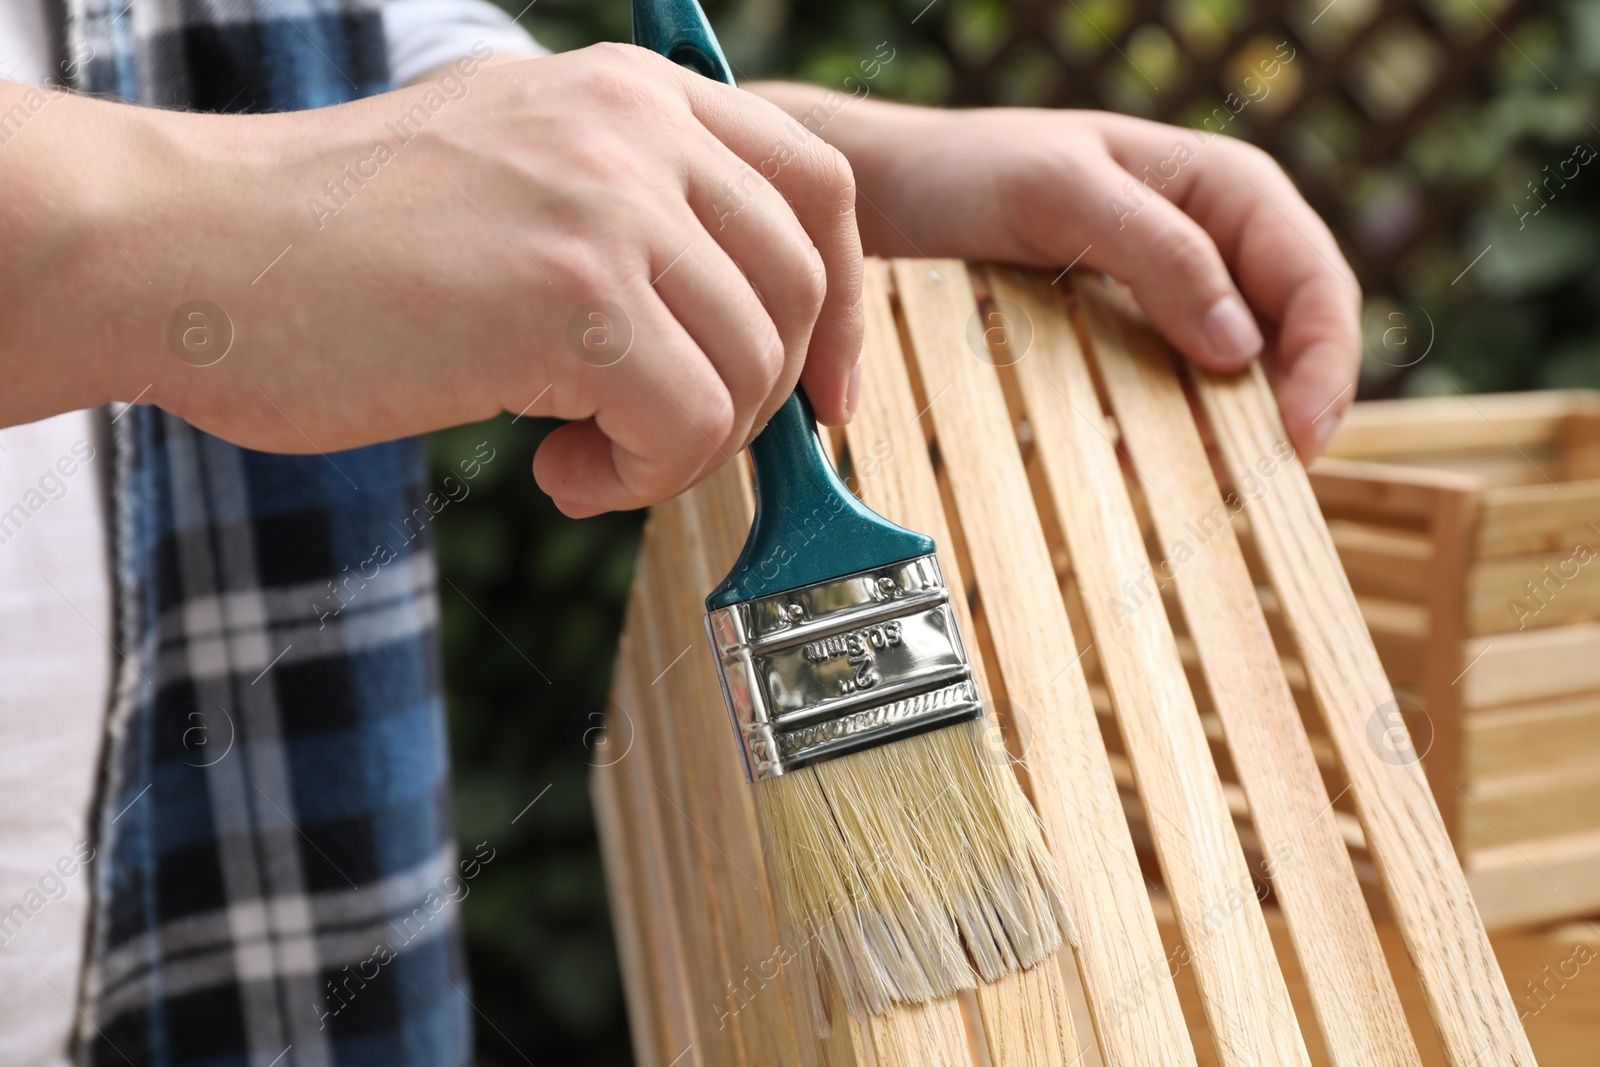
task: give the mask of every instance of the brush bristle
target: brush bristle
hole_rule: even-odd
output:
[[[825,966],[852,1014],[887,1012],[895,1003],[914,1003],[944,996],[1038,962],[1060,948],[1063,894],[1036,815],[1002,754],[989,744],[990,721],[977,719],[794,771],[757,784],[758,808],[783,899],[802,939]]]

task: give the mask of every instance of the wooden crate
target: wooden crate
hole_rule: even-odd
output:
[[[1310,476],[1400,702],[1485,921],[1494,928],[1600,912],[1600,393],[1573,391],[1375,402],[1356,405]]]
[[[650,516],[614,681],[608,763],[593,778],[634,1040],[640,1064],[1199,1066],[1532,1065],[1533,1055],[1419,765],[1387,759],[1368,737],[1373,715],[1395,699],[1260,371],[1229,379],[1182,371],[1122,291],[1089,274],[1065,279],[947,261],[868,262],[862,410],[831,442],[849,483],[876,510],[935,537],[980,690],[998,720],[995,758],[1010,761],[1039,812],[1066,888],[1070,946],[1044,964],[959,996],[860,1020],[846,1016],[779,911],[703,630],[701,601],[742,547],[754,501],[742,459]],[[1202,440],[1203,422],[1241,494],[1223,496]],[[1364,868],[1397,936],[1382,939],[1363,891]],[[830,1022],[818,1028],[806,1007],[819,988]],[[1245,514],[1255,526],[1242,547],[1233,522]]]

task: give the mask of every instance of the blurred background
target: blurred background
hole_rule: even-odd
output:
[[[1265,3],[1225,0],[703,0],[733,65],[747,78],[786,77],[838,88],[883,41],[896,51],[870,86],[883,97],[928,104],[1099,107],[1184,125],[1219,127],[1271,151],[1333,228],[1366,291],[1363,397],[1600,385],[1600,2],[1517,3],[1500,0],[1317,0]],[[603,729],[611,666],[642,515],[567,521],[535,490],[528,467],[547,425],[507,418],[434,436],[431,449],[441,477],[487,438],[498,451],[465,498],[436,520],[458,826],[465,849],[487,840],[497,855],[463,904],[478,1018],[478,1062],[485,1065],[631,1063],[586,777],[591,765],[626,751],[625,729]],[[629,4],[607,0],[498,0],[547,46],[558,51],[629,36]],[[1263,79],[1261,61],[1275,59],[1277,75]]]

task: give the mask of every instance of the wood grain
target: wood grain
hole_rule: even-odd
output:
[[[864,281],[865,332],[862,366],[862,405],[844,433],[852,459],[852,487],[870,507],[899,524],[930,534],[939,547],[940,565],[950,589],[965,590],[966,577],[953,546],[949,522],[944,511],[895,324],[886,263],[870,262]],[[1076,1055],[1079,1044],[1064,996],[1057,959],[979,988],[978,1002],[984,1041],[993,1067],[1030,1067],[1064,1063]],[[996,707],[989,685],[989,668],[979,651],[973,621],[964,595],[951,597],[959,631],[965,635],[980,695],[989,709]],[[1014,724],[1002,723],[1003,728],[1014,735]]]
[[[1027,753],[1037,804],[1068,893],[1076,956],[1104,1058],[1111,1064],[1193,1064],[1194,1057],[1145,892],[1134,849],[1077,656],[1082,640],[1072,634],[995,372],[968,348],[967,329],[976,305],[964,264],[957,261],[894,261],[893,279],[903,311],[902,320],[935,433],[982,600],[1008,699],[1032,719],[1032,743]]]
[[[1088,362],[1045,279],[987,275],[992,293],[1028,307],[1043,326],[1032,361],[1000,372],[981,359],[983,318],[965,265],[948,261],[868,262],[862,404],[853,424],[831,436],[857,492],[880,512],[934,536],[981,691],[1001,720],[1003,744],[1035,802],[1068,893],[1070,953],[965,994],[865,1019],[849,1018],[777,912],[765,853],[703,632],[702,601],[743,546],[754,502],[743,460],[654,511],[647,526],[614,684],[608,737],[633,746],[594,771],[593,786],[639,1063],[654,1067],[758,1067],[1110,1067],[1320,1064],[1431,1064],[1440,1045],[1453,1067],[1533,1063],[1418,766],[1386,763],[1370,732],[1392,694],[1302,470],[1291,460],[1129,619],[1106,607],[1132,572],[1174,552],[1174,529],[1220,496],[1169,358],[1122,296],[1087,310],[1096,339]],[[1391,665],[1420,674],[1425,648],[1419,620],[1444,601],[1411,571],[1439,522],[1441,493],[1478,483],[1460,471],[1424,472],[1340,459],[1318,475],[1343,523],[1340,543],[1361,556],[1365,602]],[[1505,916],[1576,906],[1600,883],[1600,837],[1568,834],[1472,852],[1470,885]],[[1578,698],[1469,711],[1468,746],[1504,746],[1474,785],[1487,813],[1538,820],[1526,789],[1562,751],[1509,740],[1518,716],[1581,730],[1591,714]],[[1199,380],[1198,391],[1235,484],[1284,437],[1263,382]],[[1377,879],[1418,973],[1436,1034],[1405,1029],[1358,888]],[[1507,669],[1550,660],[1549,646],[1514,646],[1471,667],[1489,667],[1489,696],[1508,691]],[[1271,881],[1282,910],[1257,908],[1249,870],[1281,846]],[[1535,406],[1496,411],[1519,435],[1557,424]],[[1206,917],[1240,874],[1249,904]],[[1136,839],[1160,853],[1162,864],[1142,869]],[[1170,896],[1178,918],[1165,934],[1158,923]],[[1529,879],[1549,874],[1547,891],[1529,892]],[[1116,441],[1139,472],[1121,470]],[[1147,552],[1141,522],[1158,532]]]
[[[1029,287],[1013,284],[1006,272],[994,272],[995,297],[1015,303],[1032,326],[1033,347],[1015,368],[1042,464],[1082,594],[1083,601],[1164,877],[1186,938],[1187,960],[1205,1007],[1215,1049],[1224,1064],[1310,1063],[1254,892],[1253,883],[1161,600],[1153,594],[1154,576],[1090,372],[1063,309],[1039,280]],[[1221,502],[1215,513],[1197,512],[1194,520],[1219,536],[1232,531]]]
[[[1554,916],[1590,915],[1600,910],[1600,831],[1589,830],[1582,833],[1530,842],[1508,843],[1470,853],[1467,860],[1468,880],[1485,913],[1493,916],[1497,927],[1511,927],[1546,920]]]
[[[1475,549],[1477,557],[1487,557],[1541,553],[1570,553],[1581,542],[1600,549],[1600,480],[1551,484],[1541,481],[1532,485],[1491,489],[1484,494]]]
[[[1231,525],[1218,522],[1213,536],[1196,535],[1199,518],[1228,511],[1166,346],[1145,326],[1123,291],[1111,291],[1096,279],[1079,278],[1073,288],[1082,302],[1094,359],[1122,431],[1131,464],[1150,502],[1165,561],[1171,561],[1180,601],[1251,813],[1326,1043],[1325,1050],[1334,1065],[1417,1064],[1418,1056],[1347,849],[1329,810],[1334,802],[1326,789]],[[1036,363],[1018,365],[1030,397],[1042,398],[1035,421],[1043,440],[1049,411],[1047,350]],[[1267,453],[1253,461],[1254,485],[1270,495],[1287,454]]]
[[[1275,479],[1275,491],[1245,504],[1284,615],[1300,635],[1303,659],[1348,777],[1370,851],[1383,878],[1387,897],[1417,971],[1452,1067],[1486,1063],[1525,1066],[1535,1062],[1422,770],[1415,760],[1387,760],[1379,753],[1394,752],[1372,742],[1374,719],[1382,732],[1399,729],[1387,713],[1395,699],[1321,516],[1308,479],[1296,463],[1286,463]],[[1198,393],[1227,466],[1237,479],[1261,455],[1271,453],[1286,436],[1269,387],[1258,365],[1229,379],[1191,368]]]
[[[1600,647],[1600,623],[1586,623],[1551,629],[1491,635],[1466,641],[1463,654],[1465,666],[1458,685],[1463,688],[1465,707],[1480,708],[1575,695],[1600,689],[1600,657],[1594,654]]]
[[[1348,412],[1329,444],[1328,455],[1349,458],[1397,459],[1446,455],[1458,452],[1537,448],[1556,438],[1570,415],[1600,411],[1600,392],[1561,390],[1470,397],[1466,403],[1458,396],[1366,402]]]

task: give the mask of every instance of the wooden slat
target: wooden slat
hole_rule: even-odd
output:
[[[1545,483],[1546,478],[1560,479],[1566,465],[1562,454],[1555,444],[1509,449],[1455,453],[1423,454],[1403,457],[1403,461],[1418,468],[1470,477],[1483,489]]]
[[[779,983],[763,991],[762,1010],[750,1018],[751,1027],[773,1030],[778,1049],[797,1034],[801,1053],[834,1062],[847,1053],[851,1062],[884,1063],[921,1062],[960,1067],[971,1065],[970,1047],[955,997],[903,1008],[886,1016],[862,1020],[847,1016],[835,996],[830,1015],[836,1022],[832,1042],[820,1049],[804,1007],[809,1001],[803,986],[818,979],[804,967],[779,968]],[[768,959],[779,944],[792,943],[797,935],[792,923],[776,921],[771,890],[766,885],[750,787],[741,779],[719,687],[709,658],[697,658],[689,673],[699,680],[699,692],[692,698],[713,737],[701,743],[699,760],[685,757],[684,767],[698,779],[709,778],[724,786],[718,802],[723,811],[738,816],[742,824],[730,834],[734,849],[724,858],[756,868],[750,880],[763,886],[762,901],[770,927],[763,927],[753,894],[726,880],[717,896],[746,904],[745,923],[758,934],[757,952],[744,949],[744,961]],[[684,569],[693,589],[712,589],[745,541],[753,514],[753,503],[742,470],[733,465],[704,482],[691,497],[699,504],[685,524],[686,543],[668,547],[670,557],[701,564]],[[677,631],[696,641],[702,636],[700,593],[684,606]],[[765,1044],[744,1039],[740,1044],[751,1063],[785,1062],[781,1050],[773,1061]],[[727,756],[714,775],[707,775],[704,754],[719,740]],[[712,571],[704,565],[711,559],[723,561]],[[738,965],[727,973],[727,981],[739,973]],[[716,832],[708,825],[701,836]]]
[[[1600,692],[1589,692],[1566,698],[1466,713],[1463,724],[1463,779],[1467,782],[1504,775],[1545,770],[1600,760]]]
[[[712,663],[692,651],[649,688],[662,690],[658,711],[665,711],[651,737],[656,760],[650,788],[657,793],[659,820],[670,829],[686,862],[680,869],[678,893],[693,916],[695,936],[687,941],[688,965],[696,991],[698,1049],[711,1062],[742,1063],[747,1057],[786,1056],[800,1063],[816,1063],[821,1055],[808,1012],[802,974],[795,968],[779,968],[775,982],[756,974],[781,944],[794,944],[792,935],[776,923],[749,785],[743,781]],[[741,467],[731,464],[689,495],[661,506],[654,547],[659,553],[646,576],[650,610],[644,614],[645,662],[665,669],[699,630],[703,592],[722,576],[714,573],[732,555],[738,524],[749,521],[753,506]]]
[[[1034,722],[1028,757],[1038,807],[1067,890],[1072,940],[1103,1057],[1111,1064],[1191,1065],[1194,1057],[1098,729],[1067,615],[1053,579],[1054,570],[994,370],[966,347],[966,330],[976,305],[963,263],[895,261],[892,275],[903,311],[903,322],[934,426],[981,599],[995,609],[985,612],[1008,700],[1027,709]]]
[[[1458,795],[1455,784],[1461,775],[1460,723],[1465,701],[1464,689],[1454,684],[1465,665],[1463,654],[1467,609],[1463,573],[1470,563],[1480,493],[1461,489],[1439,489],[1430,533],[1434,548],[1428,567],[1430,594],[1420,669],[1414,677],[1427,695],[1427,715],[1431,734],[1422,758],[1440,813],[1448,828],[1460,827]],[[1402,685],[1408,678],[1390,673],[1391,681]],[[1372,613],[1363,606],[1370,626]]]
[[[1203,997],[1216,1051],[1225,1064],[1310,1064],[1252,886],[1252,881],[1160,596],[1156,595],[1151,566],[1086,361],[1063,307],[1038,289],[1011,284],[1006,272],[997,272],[996,295],[1019,305],[1032,324],[1033,346],[1016,369],[1051,494],[1078,581],[1123,741],[1132,763],[1169,894],[1185,934],[1192,973]],[[1216,508],[1199,510],[1185,519],[1217,539],[1229,532],[1228,511],[1218,499]]]
[[[1467,591],[1468,630],[1474,635],[1541,629],[1600,619],[1600,536],[1592,536],[1555,553],[1482,559],[1466,566],[1464,578]]]
[[[969,1067],[973,1062],[959,1011],[953,999],[900,1007],[886,1016],[871,1016],[860,1024],[870,1042],[876,1067]]]
[[[1537,553],[1570,553],[1579,542],[1600,546],[1600,480],[1556,484],[1540,483],[1526,486],[1495,488],[1485,492],[1479,520],[1476,554],[1482,558]]]
[[[1414,603],[1426,603],[1429,595],[1429,563],[1433,555],[1432,543],[1425,538],[1377,527],[1348,523],[1330,524],[1330,530],[1344,569],[1357,596],[1374,596]]]
[[[1297,464],[1286,464],[1275,480],[1275,491],[1247,503],[1253,529],[1286,617],[1293,623],[1303,649],[1302,657],[1350,781],[1367,840],[1452,1067],[1486,1063],[1522,1067],[1535,1062],[1426,780],[1416,762],[1386,761],[1371,740],[1371,723],[1395,700],[1321,517],[1309,481]],[[1238,474],[1287,438],[1271,393],[1259,364],[1228,379],[1191,368],[1197,390],[1228,468]]]
[[[1114,294],[1096,280],[1080,280],[1074,287],[1084,305],[1092,352],[1159,531],[1164,559],[1176,561],[1176,586],[1259,837],[1268,844],[1270,878],[1280,900],[1332,1062],[1339,1067],[1420,1062],[1348,852],[1329,811],[1332,805],[1230,524],[1208,539],[1193,536],[1193,519],[1225,505],[1167,349],[1150,331],[1127,325],[1138,315],[1123,292]],[[1050,400],[1051,352],[1017,366],[1031,396],[1040,398],[1041,443]],[[1253,465],[1268,495],[1289,450],[1259,456]]]
[[[1458,396],[1365,402],[1350,409],[1328,446],[1329,455],[1347,458],[1397,459],[1401,457],[1474,450],[1508,450],[1548,444],[1557,437],[1564,421],[1571,413],[1600,407],[1600,393],[1574,391],[1543,391],[1471,397],[1466,403]]]
[[[1467,849],[1494,847],[1503,843],[1585,832],[1600,826],[1600,761],[1585,764],[1488,779],[1474,783],[1465,790],[1465,801],[1461,806],[1460,839]]]
[[[1543,630],[1530,630],[1519,633],[1499,634],[1469,640],[1463,652],[1465,668],[1458,685],[1464,688],[1465,707],[1481,708],[1567,696],[1600,689],[1600,622]]]
[[[1430,617],[1426,609],[1420,606],[1370,597],[1357,599],[1371,636],[1375,643],[1386,674],[1396,686],[1414,684],[1422,680],[1426,666]],[[1281,616],[1277,620],[1277,625],[1284,625]]]
[[[1565,837],[1509,844],[1476,851],[1467,857],[1468,878],[1486,923],[1496,929],[1600,912],[1600,830]]]
[[[863,300],[866,332],[863,346],[861,408],[844,432],[854,462],[851,486],[871,508],[908,528],[928,533],[939,547],[940,566],[951,589],[966,588],[965,572],[957,555],[921,427],[891,305],[886,263],[871,261],[865,274]],[[1062,988],[1057,958],[980,988],[978,997],[983,1039],[993,1067],[1044,1067],[1065,1062],[1076,1054],[1078,1043]],[[989,670],[977,647],[974,625],[964,596],[950,600],[960,632],[966,636],[980,695],[989,709],[996,707],[989,689]]]
[[[1600,410],[1595,410],[1593,405],[1587,405],[1585,410],[1574,412],[1563,421],[1558,434],[1558,447],[1560,459],[1558,470],[1551,472],[1551,477],[1565,481],[1579,481],[1600,478]]]
[[[608,729],[626,750],[595,768],[592,778],[602,848],[615,925],[636,1061],[643,1067],[663,1065],[699,1042],[678,916],[678,901],[653,792],[647,797],[651,751],[648,736],[640,733],[661,716],[655,700],[645,701],[636,673],[643,668],[636,632],[623,635]],[[645,583],[636,583],[629,612],[636,619],[643,618]]]
[[[1600,1014],[1594,1007],[1600,1000],[1600,967],[1593,966],[1600,950],[1592,924],[1578,924],[1573,931],[1500,932],[1490,937],[1519,1008],[1526,1012],[1523,1022],[1541,1067],[1593,1067],[1600,1042]],[[1400,985],[1407,1016],[1423,1039],[1433,1039],[1427,1008],[1413,979]],[[1402,972],[1410,970],[1402,940],[1391,924],[1379,925],[1378,934],[1386,953]],[[1421,1052],[1425,1067],[1439,1067],[1446,1062],[1435,1040],[1425,1040]],[[1275,941],[1286,942],[1290,936],[1282,917],[1269,911],[1268,920]],[[1158,910],[1157,919],[1170,942],[1176,938],[1176,923],[1170,914]],[[1179,987],[1187,1009],[1193,999],[1187,987]],[[1202,1067],[1211,1067],[1216,1062],[1202,1055]],[[1291,983],[1291,994],[1302,1000],[1302,992]]]
[[[1342,519],[1421,531],[1427,530],[1431,522],[1437,490],[1441,488],[1470,491],[1479,487],[1475,479],[1454,473],[1362,461],[1323,457],[1309,470],[1311,483],[1315,488],[1321,511],[1329,520]]]
[[[644,706],[630,707],[614,693],[613,702],[629,715],[636,732],[638,766],[630,765],[636,802],[648,808],[648,819],[635,820],[642,830],[656,829],[664,843],[670,886],[665,897],[676,901],[707,881],[702,873],[710,848],[696,840],[696,830],[684,813],[688,787],[679,747],[693,717],[675,690],[676,680],[663,679],[660,685],[643,692]],[[717,974],[733,970],[712,909],[681,909],[677,909],[681,956],[674,968],[684,985],[691,1008],[689,1027],[696,1032],[703,1023],[713,1024],[705,1041],[695,1041],[694,1060],[705,1065],[738,1065],[740,1029],[749,1018],[725,1026],[702,1014],[727,998]],[[657,576],[665,564],[666,534],[680,520],[685,504],[676,501],[652,512],[634,580],[640,595],[638,610],[631,615],[626,636],[632,646],[632,669],[637,673],[673,654],[665,651],[659,600],[670,593],[665,579]]]
[[[649,906],[639,892],[641,878],[626,844],[636,839],[620,811],[624,803],[618,795],[618,773],[600,767],[590,777],[590,792],[600,844],[609,906],[635,1063],[653,1065],[667,1062],[661,1051],[660,1039],[670,1023],[669,1012],[659,1005],[656,994],[660,968],[648,953],[645,912]],[[663,989],[663,1000],[672,995]]]

